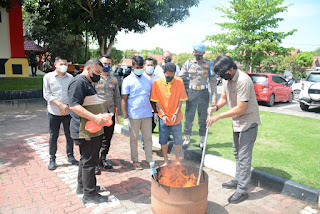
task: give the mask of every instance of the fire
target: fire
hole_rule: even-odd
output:
[[[160,171],[158,177],[158,182],[161,184],[172,187],[191,187],[196,186],[197,182],[197,177],[193,174],[189,174],[187,169],[181,165],[173,165],[169,166],[160,168]]]

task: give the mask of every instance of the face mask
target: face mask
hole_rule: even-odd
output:
[[[165,58],[164,62],[166,63],[171,62],[172,59],[170,58]]]
[[[231,80],[231,74],[227,73],[224,73],[220,75],[220,77],[226,80]]]
[[[92,78],[90,75],[90,77],[93,83],[94,82],[98,82],[100,79],[100,75],[96,75],[96,74],[92,72]]]
[[[148,74],[152,74],[154,71],[154,67],[152,66],[146,66],[146,73]]]
[[[134,69],[134,73],[139,76],[141,76],[143,74],[144,70],[145,69]]]
[[[109,73],[111,69],[111,66],[109,65],[105,65],[102,70],[103,70],[103,72]]]
[[[58,70],[62,73],[66,73],[66,72],[68,68],[68,66],[66,65],[59,65],[59,69]]]
[[[174,77],[167,76],[166,79],[166,81],[167,83],[172,82],[172,81]]]
[[[194,55],[196,59],[197,60],[201,60],[203,57],[203,55]]]

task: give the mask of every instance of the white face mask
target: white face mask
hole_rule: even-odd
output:
[[[66,65],[59,65],[59,69],[58,70],[62,73],[66,73],[66,72],[68,68],[68,66]]]
[[[152,74],[154,71],[154,67],[152,66],[146,66],[146,73],[148,74]]]

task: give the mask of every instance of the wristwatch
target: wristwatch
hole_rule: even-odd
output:
[[[211,107],[216,107],[216,111],[220,110],[218,109],[220,108],[216,105],[212,105]]]

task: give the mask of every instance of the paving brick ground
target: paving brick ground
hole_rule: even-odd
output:
[[[128,137],[118,134],[114,136],[109,157],[115,168],[111,170],[104,170],[101,175],[97,176],[99,185],[107,189],[102,194],[109,195],[112,201],[98,205],[90,204],[86,206],[82,203],[80,197],[75,193],[76,185],[77,167],[69,165],[66,161],[65,144],[64,136],[60,136],[58,145],[57,162],[59,166],[56,170],[50,172],[47,168],[49,158],[48,153],[48,134],[36,135],[38,136],[29,137],[22,141],[14,143],[0,148],[1,161],[0,176],[0,213],[91,213],[124,213],[128,214],[141,213],[151,213],[150,170],[145,166],[145,170],[139,171],[133,170],[130,163],[130,153],[128,141]],[[230,177],[206,168],[209,178],[208,213],[305,213],[317,213],[317,209],[313,209],[307,204],[299,201],[258,187],[251,187],[250,199],[238,205],[232,205],[227,203],[227,198],[232,194],[232,190],[221,189],[221,183],[230,179]],[[154,151],[154,160],[162,160],[158,151]],[[75,152],[76,158],[79,158],[78,147],[75,147]],[[144,155],[140,148],[140,160],[144,160]]]
[[[15,127],[0,119],[0,132],[4,137],[0,139],[0,213],[36,213],[101,213],[124,214],[151,214],[150,170],[146,167],[141,171],[135,171],[130,164],[129,138],[123,135],[115,134],[113,139],[109,157],[115,168],[111,170],[103,170],[101,175],[97,176],[98,183],[106,189],[102,194],[109,195],[112,201],[98,205],[93,204],[85,205],[81,202],[81,197],[75,193],[76,185],[77,167],[68,164],[65,149],[65,138],[61,135],[58,140],[57,162],[60,166],[52,172],[47,169],[49,159],[48,152],[48,134],[38,132],[34,125],[27,127],[21,123],[18,130],[22,133],[15,139],[14,134],[9,131]],[[250,195],[248,200],[237,205],[228,204],[227,199],[234,191],[223,189],[221,183],[229,181],[230,177],[221,173],[205,168],[209,176],[208,213],[218,214],[237,213],[284,213],[293,214],[297,213],[306,214],[320,213],[318,208],[283,195],[259,187],[251,186]],[[156,160],[162,160],[159,150],[155,149],[152,156]],[[46,119],[38,119],[37,124],[40,128],[46,124]],[[28,116],[15,115],[14,118],[18,121]],[[144,154],[139,146],[140,160],[144,160]],[[79,159],[79,149],[75,146],[75,157]],[[34,122],[36,117],[30,117]],[[5,114],[3,118],[8,119]]]

